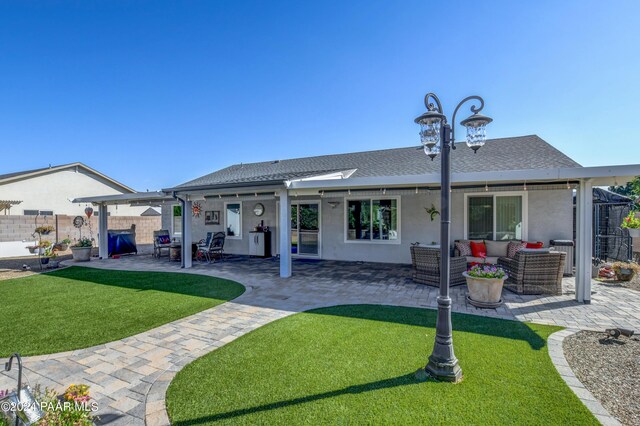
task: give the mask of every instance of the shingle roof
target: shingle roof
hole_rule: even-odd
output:
[[[44,167],[46,168],[42,168],[24,171],[9,173],[4,174],[0,174],[0,180],[4,180],[4,179],[26,175],[43,171],[50,169],[50,167]]]
[[[234,165],[179,185],[180,188],[197,186],[218,185],[229,183],[258,182],[293,179],[352,169],[357,169],[350,177],[392,176],[437,173],[440,169],[440,160],[430,161],[422,151],[422,147],[412,147],[329,155],[274,161]],[[462,143],[456,144],[457,148],[452,154],[452,172],[469,172],[515,170],[582,167],[580,165],[536,135],[523,136],[487,140],[486,145],[475,154]]]
[[[125,192],[133,193],[135,190],[119,182],[80,162],[75,162],[66,164],[30,170],[4,174],[0,174],[0,185],[16,180],[25,179],[36,176],[67,169],[70,168],[81,168],[110,182],[120,188]]]

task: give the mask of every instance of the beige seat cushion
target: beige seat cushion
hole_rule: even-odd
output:
[[[483,263],[493,264],[497,264],[498,257],[491,257],[491,256],[484,258],[479,257],[467,256],[466,259],[467,263],[472,263],[472,262],[484,264]]]
[[[509,243],[509,241],[496,241],[486,240],[485,245],[487,249],[487,257],[506,257]]]

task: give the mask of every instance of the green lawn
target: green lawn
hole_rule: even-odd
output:
[[[166,402],[173,425],[227,423],[260,424],[530,424],[599,424],[596,420],[565,384],[553,367],[546,348],[546,338],[560,328],[464,315],[453,315],[455,349],[465,376],[462,384],[419,382],[413,373],[425,364],[433,345],[436,312],[432,310],[383,306],[356,305],[325,308],[294,315],[260,328],[197,360],[178,373],[169,388]]]
[[[193,274],[114,271],[80,267],[72,267],[58,271],[16,279],[0,281],[0,357],[17,351],[23,355],[46,354],[88,347],[116,340],[136,334],[215,306],[238,296],[244,292],[244,286],[232,281]]]

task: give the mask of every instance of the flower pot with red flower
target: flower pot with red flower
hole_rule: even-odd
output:
[[[640,217],[637,217],[637,212],[631,211],[629,215],[624,218],[621,226],[623,229],[627,229],[629,233],[632,238],[640,238]]]

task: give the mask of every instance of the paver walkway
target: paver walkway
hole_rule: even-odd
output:
[[[25,358],[26,375],[32,382],[62,390],[71,383],[89,383],[100,408],[101,423],[117,425],[167,424],[164,398],[167,387],[176,372],[195,359],[262,325],[294,313],[329,305],[369,303],[435,308],[438,289],[413,283],[410,278],[410,267],[403,265],[322,261],[296,261],[293,268],[294,276],[288,279],[278,278],[278,261],[235,257],[210,265],[197,263],[192,270],[181,270],[178,264],[145,256],[133,256],[114,260],[93,261],[83,266],[125,270],[185,272],[222,277],[238,281],[247,287],[247,292],[235,300],[135,336],[96,347],[58,354]],[[586,329],[602,329],[611,325],[640,330],[640,293],[622,288],[613,288],[594,282],[591,305],[579,304],[573,300],[573,279],[564,279],[565,295],[552,297],[520,296],[504,291],[505,306],[494,310],[481,310],[466,304],[466,286],[452,287],[453,311],[472,314]],[[0,377],[0,389],[13,386],[14,382],[4,372]]]

